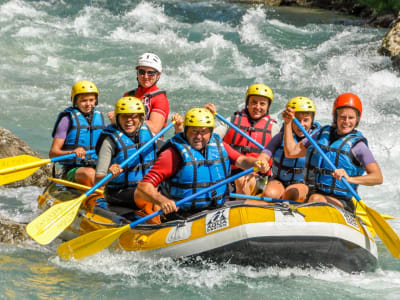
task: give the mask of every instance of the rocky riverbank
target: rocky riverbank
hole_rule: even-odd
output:
[[[245,3],[253,3],[266,4],[272,6],[295,6],[311,8],[319,8],[324,9],[331,10],[354,16],[361,18],[365,20],[365,24],[368,25],[377,27],[388,28],[393,26],[396,19],[396,14],[389,13],[380,15],[375,15],[372,9],[367,6],[356,3],[352,0],[283,0],[227,0],[228,2]]]
[[[381,46],[378,50],[381,55],[387,56],[391,57],[393,68],[399,72],[400,72],[400,11],[399,14],[393,25],[393,26],[387,33],[384,38]]]
[[[30,155],[39,158],[43,158],[39,153],[35,151],[25,142],[19,138],[14,135],[8,130],[0,127],[0,158],[7,158],[15,156],[24,155]],[[52,176],[52,164],[46,164],[29,176],[23,180],[18,181],[14,182],[4,185],[0,185],[0,188],[12,188],[26,186],[31,186],[31,185],[43,187],[48,183],[47,178]],[[3,168],[12,167],[7,165],[2,166],[0,162],[0,167]]]

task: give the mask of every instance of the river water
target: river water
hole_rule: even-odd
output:
[[[75,81],[83,79],[94,80],[100,91],[99,110],[108,112],[125,91],[136,87],[135,62],[138,55],[148,51],[157,53],[163,61],[164,71],[158,86],[167,91],[172,113],[184,113],[190,108],[212,102],[216,104],[219,113],[227,117],[243,103],[247,86],[256,82],[268,84],[274,90],[274,101],[270,112],[280,120],[279,113],[290,98],[297,96],[308,96],[316,102],[317,120],[323,124],[330,122],[332,103],[337,95],[344,92],[357,93],[363,101],[364,109],[360,129],[366,136],[384,175],[384,184],[376,187],[361,187],[358,192],[367,204],[382,213],[400,216],[400,191],[398,186],[400,161],[399,100],[400,78],[391,68],[391,60],[376,53],[386,30],[360,26],[360,20],[321,10],[292,9],[228,3],[221,1],[76,1],[55,1],[0,0],[0,126],[9,129],[46,157],[51,143],[51,132],[57,113],[69,105],[70,88]],[[0,299],[308,299],[400,299],[400,262],[393,258],[379,240],[379,268],[371,273],[348,274],[336,269],[256,268],[248,266],[205,264],[185,266],[168,259],[153,260],[105,251],[79,262],[61,260],[55,253],[57,242],[46,247],[30,242],[23,246],[0,245]],[[35,200],[42,190],[34,187],[0,190],[0,215],[18,222],[28,222],[39,214]],[[400,221],[390,220],[392,227],[400,233]]]

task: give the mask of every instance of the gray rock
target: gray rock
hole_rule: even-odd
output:
[[[17,245],[22,243],[27,240],[31,239],[27,234],[25,230],[25,224],[22,224],[11,221],[0,216],[0,243],[15,244]]]
[[[400,11],[399,14],[397,18],[393,24],[393,26],[386,34],[382,42],[382,44],[378,51],[381,55],[387,56],[391,56],[392,64],[394,69],[400,72]]]
[[[14,135],[8,130],[0,127],[0,158],[5,158],[22,155],[30,155],[39,158],[44,159],[39,153],[35,151],[25,142],[19,138]],[[52,176],[52,164],[44,164],[40,169],[36,170],[33,174],[22,180],[14,182],[4,185],[0,185],[0,188],[10,188],[26,186],[31,186],[31,185],[43,187],[47,184],[47,178]]]

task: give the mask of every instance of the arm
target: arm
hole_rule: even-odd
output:
[[[146,123],[150,129],[154,134],[156,134],[162,129],[168,118],[169,112],[169,103],[168,99],[164,94],[160,94],[151,99],[151,103],[150,107],[151,107],[149,118],[146,122]]]
[[[364,142],[360,142],[355,145],[352,149],[353,154],[361,164],[365,166],[365,170],[367,174],[360,176],[349,177],[344,169],[338,169],[334,171],[332,175],[336,178],[340,180],[343,175],[349,183],[358,184],[369,186],[377,185],[383,183],[383,177],[379,166],[370,150]]]
[[[258,166],[257,161],[258,161],[256,157],[253,157],[242,155],[240,153],[224,142],[223,144],[228,155],[231,163],[233,163],[235,166],[244,170],[249,168],[256,167]]]
[[[249,168],[256,167],[259,166],[255,163],[257,163],[257,158],[255,157],[253,157],[241,155],[236,161],[235,164],[235,166],[244,170],[248,169]]]
[[[175,202],[162,195],[158,190],[157,187],[153,186],[151,183],[141,181],[137,187],[135,191],[135,193],[134,197],[137,198],[141,198],[148,202],[158,205],[159,205],[165,214],[169,214],[169,213],[178,211],[178,207],[176,207]]]
[[[138,185],[135,191],[135,199],[140,198],[151,203],[159,205],[163,211],[167,214],[178,210],[175,204],[175,201],[169,199],[160,193],[157,188],[160,183],[175,174],[181,165],[181,161],[178,154],[172,148],[168,148],[160,154],[160,155],[153,166]]]
[[[149,120],[146,121],[146,124],[153,133],[156,134],[162,129],[166,121],[166,118],[161,114],[157,112],[151,112],[150,115]]]
[[[367,174],[365,175],[352,177],[348,176],[348,175],[344,169],[338,169],[333,172],[333,176],[339,180],[343,177],[345,177],[348,182],[354,184],[359,184],[363,185],[370,186],[381,184],[383,183],[383,178],[379,165],[376,163],[371,163],[366,166],[365,170]]]
[[[114,177],[118,175],[124,171],[122,170],[118,164],[114,164],[110,166],[112,158],[116,150],[115,148],[114,150],[115,144],[112,142],[110,137],[106,137],[103,141],[101,145],[98,157],[97,166],[96,164],[95,184],[107,175],[108,171],[112,172]],[[104,188],[104,184],[103,186],[100,188]]]
[[[293,136],[292,123],[293,125],[293,119],[295,115],[295,111],[291,108],[286,108],[282,115],[284,122],[284,148],[285,156],[288,158],[293,158],[304,157],[306,154],[307,150],[303,143],[301,142],[296,143]]]
[[[49,157],[51,158],[69,154],[74,153],[76,153],[78,158],[84,159],[85,157],[85,149],[81,147],[77,147],[76,149],[72,150],[62,150],[62,148],[65,142],[69,129],[71,125],[71,121],[68,116],[64,116],[60,121],[57,126],[49,153]]]

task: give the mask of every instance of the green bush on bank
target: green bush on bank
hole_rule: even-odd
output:
[[[394,13],[396,16],[400,10],[400,1],[398,0],[358,0],[359,3],[362,4],[366,5],[371,8],[373,9],[374,13],[378,15],[380,14],[389,13]]]

